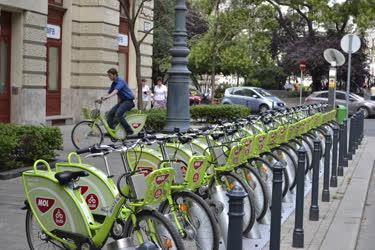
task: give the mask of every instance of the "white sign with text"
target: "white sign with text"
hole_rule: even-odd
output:
[[[119,34],[118,37],[118,42],[119,46],[128,46],[128,35],[124,34]]]
[[[57,25],[47,24],[46,30],[47,32],[47,37],[53,39],[60,39],[61,37],[61,27]]]

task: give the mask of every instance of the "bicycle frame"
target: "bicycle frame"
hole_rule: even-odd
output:
[[[97,102],[95,102],[95,108],[99,113],[94,118],[90,115],[86,115],[88,119],[92,121],[94,125],[103,125],[105,129],[112,138],[119,140],[124,140],[127,136],[126,132],[122,127],[120,123],[118,123],[114,129],[110,128],[106,118],[104,114],[101,112],[101,108],[102,104],[97,105]],[[137,134],[142,130],[144,126],[146,121],[147,115],[143,114],[139,112],[138,114],[134,114],[126,115],[125,119],[127,121],[134,131],[136,135]],[[120,130],[123,134],[121,136]]]

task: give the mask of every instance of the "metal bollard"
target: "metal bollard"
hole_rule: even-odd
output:
[[[330,200],[329,182],[330,170],[330,156],[332,144],[332,140],[331,135],[327,132],[328,133],[324,134],[325,138],[325,149],[324,168],[324,178],[323,182],[322,199],[323,202],[329,202]]]
[[[320,161],[321,153],[320,140],[317,138],[314,139],[313,162],[312,160],[313,165],[313,169],[312,190],[312,196],[310,209],[309,218],[312,221],[318,221],[319,219],[319,208],[318,203],[319,183],[319,177]]]
[[[332,187],[337,187],[337,146],[339,142],[339,128],[336,126],[334,126],[333,129],[333,137],[332,156],[332,171],[330,185]]]
[[[348,160],[352,160],[353,159],[354,149],[353,144],[354,146],[354,139],[353,141],[354,131],[354,126],[355,118],[356,114],[354,114],[350,119],[349,137],[348,148]]]
[[[357,114],[357,118],[355,123],[355,127],[354,140],[355,151],[357,150],[360,143],[359,144],[360,136],[360,119],[362,112],[359,111]]]
[[[282,178],[283,174],[284,166],[281,162],[277,162],[272,166],[273,174],[272,199],[271,213],[271,217],[270,240],[270,250],[280,250],[280,241],[281,221],[281,212],[282,190],[282,184],[283,180]]]
[[[342,143],[343,141],[343,167],[348,167],[348,147],[347,142],[348,138],[347,133],[348,135],[348,120],[344,120],[343,126],[343,130],[344,128]]]
[[[339,135],[339,130],[337,126],[334,126],[333,129],[334,132],[333,137],[332,157],[332,167],[330,183],[330,187],[337,187],[337,151]]]
[[[364,137],[364,121],[365,119],[364,114],[362,111],[361,113],[362,113],[361,118],[360,122],[361,121],[360,135],[361,135],[360,139],[360,143],[361,143]]]
[[[247,195],[241,186],[237,186],[226,194],[229,198],[229,211],[228,213],[229,217],[229,221],[227,241],[227,250],[233,250],[242,249],[242,230],[243,226],[244,206],[244,199]]]
[[[292,246],[296,248],[304,248],[304,235],[303,222],[304,200],[304,193],[305,177],[304,170],[306,158],[306,151],[302,146],[298,151],[298,164],[296,176],[297,185],[296,198],[295,221],[295,225],[293,235],[293,241]]]
[[[337,176],[342,176],[344,175],[344,171],[343,167],[344,163],[343,164],[344,158],[344,143],[343,141],[344,137],[344,133],[345,133],[343,124],[340,124],[339,129],[339,152],[338,161]]]

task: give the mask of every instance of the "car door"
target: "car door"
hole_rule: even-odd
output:
[[[342,105],[346,106],[346,93],[341,92],[337,92],[336,90],[336,105]]]
[[[243,90],[244,89],[238,88],[232,91],[230,99],[232,104],[245,105],[246,105],[246,100],[245,102]]]
[[[316,103],[328,103],[328,92],[324,92],[322,93],[321,93],[317,95],[314,97],[312,97],[313,102]]]
[[[258,111],[260,104],[260,99],[259,95],[254,92],[253,90],[249,89],[243,89],[243,93],[245,102],[245,105],[250,108],[251,111]]]

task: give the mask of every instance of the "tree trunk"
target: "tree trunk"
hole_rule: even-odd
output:
[[[216,55],[214,54],[213,56],[211,68],[211,81],[210,79],[211,83],[211,101],[213,104],[214,100],[215,84],[216,67]]]
[[[141,74],[141,57],[139,48],[137,49],[136,50],[136,71],[137,89],[137,107],[140,111],[141,110],[143,106],[142,91]]]
[[[312,72],[312,91],[320,91],[322,87],[322,82],[321,84],[322,77],[319,73],[315,72]]]
[[[215,84],[216,67],[217,59],[217,38],[218,24],[218,20],[215,20],[213,30],[213,40],[211,49],[212,55],[211,68],[211,100],[212,104],[214,102]],[[214,14],[215,18],[217,18],[219,9],[220,0],[217,0],[215,4]]]

